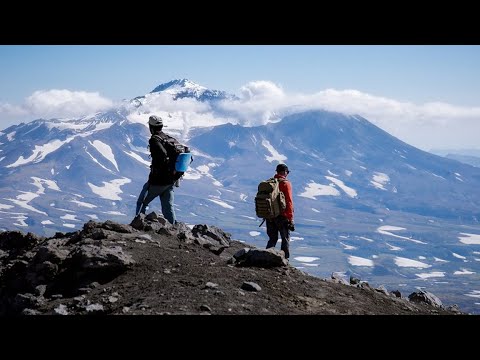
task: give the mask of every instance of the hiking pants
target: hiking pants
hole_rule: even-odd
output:
[[[140,194],[139,195],[137,200],[135,216],[139,214],[144,200],[149,187],[149,185],[148,180],[143,186],[143,187]]]
[[[290,231],[288,225],[289,223],[287,219],[281,216],[270,220],[266,220],[267,234],[269,238],[266,248],[275,247],[278,240],[278,234],[279,232],[282,240],[281,246],[281,250],[283,250],[285,254],[285,258],[289,259],[289,253]]]
[[[160,197],[161,206],[163,215],[170,223],[175,224],[176,222],[174,207],[173,208],[174,200],[174,185],[172,184],[170,185],[150,185],[146,196],[143,202],[140,212],[145,214],[146,208],[150,202],[158,196]]]

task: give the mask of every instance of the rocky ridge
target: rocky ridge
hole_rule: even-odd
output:
[[[102,223],[91,221],[85,223],[82,230],[68,233],[56,233],[51,239],[13,230],[0,233],[0,315],[114,315],[223,314],[287,315],[368,314],[460,314],[456,306],[445,307],[436,296],[426,291],[418,291],[406,297],[397,290],[389,291],[384,287],[373,288],[367,282],[354,278],[346,279],[333,272],[330,280],[314,277],[289,265],[282,251],[258,249],[232,239],[230,235],[218,227],[202,224],[189,227],[183,223],[173,226],[160,215],[153,212],[146,216],[141,214],[128,225],[107,221]]]

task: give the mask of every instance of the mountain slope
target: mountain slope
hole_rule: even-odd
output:
[[[271,177],[278,161],[289,164],[295,207],[296,230],[292,235],[292,265],[320,277],[328,276],[333,270],[359,276],[373,283],[409,291],[426,286],[444,299],[460,305],[468,311],[478,311],[478,278],[480,270],[480,230],[478,222],[480,169],[424,152],[400,141],[360,117],[322,111],[312,111],[288,115],[278,122],[256,127],[246,127],[230,124],[215,125],[224,120],[191,123],[192,114],[165,111],[167,125],[166,132],[176,136],[193,150],[194,161],[175,193],[175,209],[178,219],[188,224],[206,223],[219,225],[236,239],[262,248],[266,243],[265,230],[258,227],[260,220],[255,218],[253,199],[259,181]],[[125,108],[75,120],[39,120],[5,129],[0,136],[0,230],[21,230],[51,236],[56,232],[75,231],[91,219],[101,221],[111,220],[128,224],[133,217],[137,197],[148,175],[150,161],[147,150],[148,133],[146,108],[139,107],[131,114]],[[160,202],[154,199],[149,210],[160,210]]]

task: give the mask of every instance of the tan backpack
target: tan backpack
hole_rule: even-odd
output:
[[[286,208],[286,202],[285,198],[284,193],[280,191],[279,185],[281,181],[287,181],[286,179],[270,178],[270,179],[260,182],[258,186],[258,191],[255,198],[255,208],[257,217],[265,219],[272,219],[282,214],[282,213]]]

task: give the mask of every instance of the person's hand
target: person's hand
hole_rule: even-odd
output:
[[[295,231],[295,225],[293,221],[289,221],[288,228],[290,231]]]

